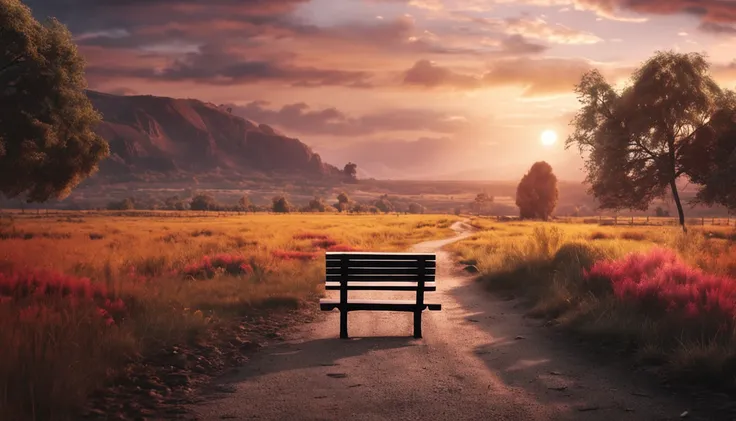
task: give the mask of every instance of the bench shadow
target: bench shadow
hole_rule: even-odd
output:
[[[374,351],[395,349],[413,346],[418,346],[420,342],[412,337],[396,336],[379,336],[377,337],[352,337],[348,339],[328,338],[305,341],[289,341],[268,346],[254,353],[250,361],[243,366],[235,373],[226,375],[218,379],[218,383],[236,383],[246,381],[252,378],[280,372],[313,368],[339,366],[339,360],[359,356]]]

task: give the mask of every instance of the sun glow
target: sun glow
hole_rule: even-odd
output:
[[[556,132],[552,130],[545,130],[541,135],[540,139],[542,144],[545,146],[551,146],[555,144],[558,138]]]

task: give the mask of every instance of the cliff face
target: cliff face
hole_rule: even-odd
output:
[[[143,172],[165,173],[174,172],[196,174],[222,170],[245,174],[252,172],[289,174],[318,177],[338,174],[338,170],[331,165],[323,163],[319,155],[297,139],[288,137],[263,124],[259,125],[219,109],[214,105],[191,99],[177,99],[149,96],[119,96],[89,91],[88,95],[96,109],[103,113],[103,121],[95,130],[110,143],[111,157],[101,165],[101,175]]]

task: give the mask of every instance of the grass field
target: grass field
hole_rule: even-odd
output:
[[[83,403],[88,394],[134,357],[163,346],[186,342],[208,329],[256,309],[295,307],[321,296],[324,264],[320,256],[324,250],[346,250],[397,251],[421,241],[449,236],[454,217],[429,215],[413,216],[366,216],[250,215],[219,217],[168,218],[150,212],[143,216],[120,216],[91,212],[49,216],[25,214],[0,219],[0,397],[0,419],[61,419]]]
[[[469,239],[451,246],[463,263],[477,265],[481,280],[491,290],[526,297],[530,302],[530,315],[552,319],[609,347],[634,351],[642,361],[660,364],[667,374],[714,383],[732,388],[736,377],[736,234],[733,227],[717,226],[692,227],[686,235],[676,227],[637,227],[531,222],[497,222],[487,219],[475,218],[471,222],[479,231]]]

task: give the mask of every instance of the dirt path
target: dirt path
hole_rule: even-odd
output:
[[[458,223],[452,227],[459,235],[450,239],[419,244],[412,251],[438,253],[438,292],[428,294],[430,300],[442,302],[443,311],[423,313],[423,340],[412,339],[412,317],[411,313],[353,312],[349,317],[350,340],[339,340],[339,316],[336,311],[327,315],[322,321],[305,326],[286,341],[263,349],[237,374],[221,379],[219,389],[225,393],[192,409],[200,420],[238,419],[281,420],[565,420],[675,420],[688,408],[672,399],[646,389],[638,376],[607,364],[599,364],[572,351],[569,341],[560,340],[552,330],[539,328],[539,321],[526,319],[516,302],[496,300],[454,266],[450,255],[441,247],[470,235],[465,225]],[[388,293],[366,293],[361,296],[387,298]],[[395,298],[407,297],[406,293],[393,293]]]

